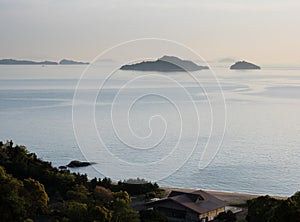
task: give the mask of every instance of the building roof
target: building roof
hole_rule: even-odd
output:
[[[193,211],[197,213],[201,214],[221,208],[226,206],[225,202],[206,192],[201,190],[197,190],[199,191],[190,192],[172,191],[167,198],[159,199],[161,200],[151,202],[147,204],[152,206],[159,205],[159,203],[167,201],[172,201]]]

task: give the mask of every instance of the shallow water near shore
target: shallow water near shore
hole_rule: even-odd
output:
[[[300,140],[300,68],[294,67],[286,68],[270,66],[259,71],[233,71],[217,66],[213,66],[224,93],[227,111],[226,129],[220,150],[209,165],[203,169],[199,169],[199,161],[210,135],[210,111],[206,93],[213,96],[219,91],[211,81],[209,71],[203,70],[197,74],[197,79],[205,86],[206,92],[198,88],[197,84],[179,73],[169,75],[183,85],[195,103],[200,114],[200,135],[192,155],[183,166],[171,175],[157,182],[163,186],[229,191],[247,193],[288,196],[300,189],[300,154],[299,150]],[[117,157],[126,161],[140,164],[151,161],[157,161],[172,151],[181,134],[180,140],[187,149],[192,145],[195,133],[194,119],[190,116],[195,106],[183,95],[181,90],[160,79],[153,78],[146,81],[140,81],[133,85],[124,89],[119,99],[115,101],[115,117],[118,121],[118,132],[128,143],[138,146],[147,146],[159,141],[164,133],[161,120],[154,119],[149,127],[149,119],[156,114],[163,116],[167,123],[166,133],[161,143],[153,149],[138,150],[130,149],[119,141],[110,119],[111,104],[122,85],[134,76],[145,75],[142,73],[120,72],[101,93],[94,102],[90,100],[90,96],[99,90],[92,87],[95,82],[103,80],[106,76],[105,72],[110,69],[108,63],[102,72],[97,72],[90,79],[86,79],[80,103],[75,105],[81,107],[80,124],[88,122],[90,108],[95,106],[96,127],[108,149]],[[35,153],[44,160],[52,162],[54,166],[67,165],[72,159],[85,160],[85,156],[93,156],[95,141],[86,139],[90,154],[82,153],[75,138],[72,120],[72,106],[75,87],[84,68],[80,66],[0,66],[0,140],[12,139],[15,143],[26,145],[30,151]],[[132,108],[129,118],[133,132],[140,138],[146,138],[152,129],[151,139],[137,140],[128,133],[126,123],[122,117],[131,99],[150,91],[168,95],[174,95],[176,105],[183,107],[180,112],[189,127],[180,134],[180,123],[176,108],[163,98],[154,95],[145,97]],[[104,177],[91,166],[75,170],[92,177]],[[214,113],[222,112],[222,107],[216,102]],[[144,175],[137,166],[136,172],[130,172],[129,175]],[[212,141],[222,133],[221,129],[211,137]],[[87,139],[92,133],[88,126],[85,130]],[[97,163],[103,167],[107,163]]]

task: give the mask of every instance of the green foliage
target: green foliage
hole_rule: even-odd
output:
[[[130,184],[134,181],[126,181],[115,184],[108,178],[98,180],[95,178],[89,182],[86,174],[72,173],[67,170],[59,170],[51,166],[51,163],[43,161],[37,158],[36,154],[28,152],[24,146],[13,146],[12,140],[4,144],[0,141],[0,209],[1,221],[14,221],[35,220],[40,217],[49,219],[49,221],[58,221],[119,222],[128,221],[135,222],[139,221],[139,214],[129,206],[131,199],[126,189],[131,193],[144,194],[147,192],[155,192],[158,188],[157,184],[153,184],[142,180],[143,184]]]
[[[72,190],[68,190],[66,193],[66,199],[69,200],[70,200],[83,203],[87,203],[88,201],[88,197],[90,194],[88,190],[85,186],[77,184],[76,184]]]
[[[78,222],[87,221],[88,211],[87,204],[79,203],[80,202],[75,202],[71,201],[73,202],[68,202],[66,203],[60,213],[69,219],[71,220],[69,221]]]
[[[0,181],[8,179],[7,178],[7,176],[4,168],[0,166]]]
[[[6,174],[5,170],[1,167],[0,168],[0,210],[1,220],[4,221],[20,221],[26,218],[27,211],[26,211],[24,198],[21,194],[21,191],[23,187],[23,183],[20,181]]]
[[[39,182],[33,179],[30,178],[23,181],[24,185],[24,186],[22,190],[22,195],[24,196],[25,200],[26,208],[28,212],[31,216],[33,216],[37,214],[42,214],[46,213],[47,209],[47,204],[49,200],[49,198],[47,194],[43,185]]]
[[[0,166],[0,213],[2,221],[21,221],[25,218],[29,216],[33,216],[39,213],[46,213],[47,207],[47,203],[49,199],[44,187],[44,186],[37,181],[31,178],[22,180],[22,181],[12,177],[12,176],[6,174],[5,170]]]
[[[112,222],[128,222],[126,221],[136,222],[140,221],[138,213],[131,208],[130,208],[128,204],[131,200],[130,197],[126,191],[118,191],[120,192],[113,193],[112,210],[113,214],[112,215]]]
[[[299,209],[300,207],[300,192],[299,191],[295,193],[291,198],[292,202],[293,200]]]
[[[168,222],[168,220],[164,214],[158,211],[154,210],[144,210],[146,211],[141,211],[140,214],[141,222]]]
[[[233,212],[229,210],[230,211],[225,212],[221,212],[217,217],[216,219],[218,219],[218,221],[223,222],[235,222],[237,219],[235,214],[233,214]]]
[[[113,209],[112,213],[112,217],[111,221],[114,222],[139,222],[139,214],[131,208],[129,206],[126,202],[126,201],[122,199],[119,199],[114,201]]]
[[[282,202],[276,209],[274,212],[274,215],[270,218],[270,222],[300,222],[300,210],[298,206],[297,207],[297,203],[290,198],[286,199],[288,200]]]
[[[264,221],[271,222],[300,222],[300,206],[299,202],[300,198],[300,193],[298,192],[291,197],[284,200],[279,200],[269,197],[270,196],[261,197],[248,201],[248,210],[247,221],[252,222],[266,222]]]
[[[121,201],[121,200],[125,202],[127,205],[131,200],[131,199],[129,195],[126,191],[121,191],[113,193],[114,202],[115,201]]]
[[[155,196],[160,195],[161,190],[160,190],[158,185],[156,184],[158,183],[152,183],[140,178],[135,179],[131,179],[123,181],[124,182],[120,181],[116,184],[112,184],[112,183],[111,179],[105,177],[105,178],[97,180],[96,178],[92,179],[94,186],[97,185],[104,187],[113,191],[113,192],[124,191],[131,195],[138,195],[150,193],[154,194]]]
[[[280,201],[270,197],[271,196],[262,196],[255,199],[250,200],[247,202],[248,206],[248,211],[247,220],[251,222],[264,222],[269,220],[269,218],[273,215],[274,207],[275,209],[278,205]]]
[[[112,184],[112,182],[110,178],[104,177],[101,181],[100,177],[97,183],[96,181],[96,185],[98,185],[108,189],[113,190],[111,189],[115,186]]]
[[[100,206],[94,206],[96,207],[92,207],[89,212],[89,217],[90,221],[97,222],[107,222],[111,221],[112,216],[112,212],[110,212],[107,208]]]
[[[79,174],[71,173],[68,171],[61,171],[51,166],[51,163],[43,161],[37,158],[35,154],[28,152],[24,146],[17,146],[13,147],[12,142],[8,142],[0,147],[0,165],[4,166],[7,172],[15,177],[19,179],[33,178],[41,183],[45,186],[47,193],[53,194],[58,191],[63,195],[69,190],[73,188],[77,184],[87,184],[87,176]]]

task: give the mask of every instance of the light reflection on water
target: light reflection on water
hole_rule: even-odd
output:
[[[221,149],[211,164],[203,170],[198,170],[198,164],[202,149],[196,149],[189,161],[177,172],[159,183],[163,185],[254,193],[265,193],[277,195],[290,195],[300,188],[300,154],[299,150],[300,138],[300,69],[278,69],[272,68],[255,72],[240,72],[217,68],[216,72],[223,88],[226,100],[228,113],[226,134]],[[1,66],[0,97],[0,117],[1,125],[0,130],[1,140],[12,139],[17,143],[25,145],[43,159],[52,162],[54,166],[65,165],[71,160],[84,158],[77,146],[72,127],[72,99],[77,80],[83,68],[71,67]],[[149,130],[143,121],[144,116],[149,116],[154,112],[159,112],[162,116],[167,115],[170,123],[166,141],[161,144],[164,149],[154,149],[142,155],[126,149],[126,153],[122,153],[125,149],[119,143],[109,126],[110,122],[106,113],[110,108],[112,100],[120,85],[129,78],[130,73],[124,72],[122,78],[112,80],[110,86],[103,90],[102,98],[96,102],[96,113],[98,118],[98,127],[111,150],[117,155],[128,160],[135,160],[139,162],[147,161],[162,157],[167,154],[174,145],[178,136],[175,111],[167,102],[153,96],[141,101],[134,111],[133,128],[141,135],[147,135]],[[208,110],[205,104],[205,95],[191,82],[177,73],[175,78],[182,83],[191,94],[194,100],[201,111],[201,126],[203,130],[199,139],[199,147],[203,146],[207,141],[210,132],[205,128],[210,122],[206,118]],[[148,82],[142,81],[134,87],[128,89],[116,106],[124,106],[132,94],[141,93],[145,87],[162,89],[170,93],[178,93],[176,88],[169,88],[167,82],[159,82],[154,79]],[[213,94],[216,90],[206,77],[207,73],[203,72],[198,78],[206,87],[209,93]],[[182,115],[189,115],[190,104],[179,93],[176,102],[186,105]],[[89,88],[89,81],[95,81],[101,78],[101,74],[95,73],[94,79],[86,80],[86,97],[96,89]],[[102,176],[91,167],[79,169],[81,173],[87,173],[90,177]],[[80,105],[87,107],[92,106],[95,102],[83,99]],[[185,133],[183,139],[188,146],[190,140],[189,133]],[[82,122],[86,114],[82,113]],[[138,120],[138,124],[134,123],[134,119]],[[139,75],[138,72],[131,75]],[[92,147],[93,141],[90,141]]]

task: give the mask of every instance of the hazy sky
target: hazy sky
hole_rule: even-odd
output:
[[[237,0],[90,0],[0,0],[0,58],[54,59],[69,58],[89,61],[104,50],[118,43],[136,38],[153,37],[168,39],[178,41],[192,48],[208,60],[226,57],[234,57],[262,63],[300,63],[300,0],[253,0],[249,1]]]

